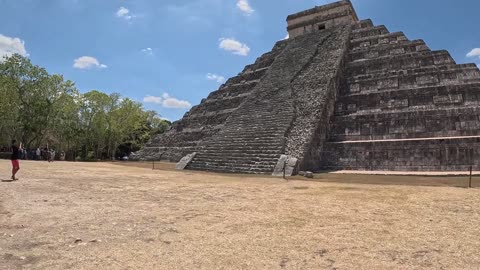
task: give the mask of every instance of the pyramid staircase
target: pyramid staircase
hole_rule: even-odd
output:
[[[222,130],[216,135],[203,142],[195,157],[185,169],[235,173],[272,173],[281,155],[286,153],[287,140],[293,124],[299,118],[295,105],[297,93],[294,88],[297,80],[303,81],[302,74],[311,67],[313,61],[324,53],[325,44],[335,45],[342,42],[342,38],[348,30],[343,28],[332,31],[328,31],[305,35],[289,41],[285,49],[278,55],[265,76],[260,82],[246,101],[227,120]],[[330,77],[327,77],[325,84],[329,82]],[[344,55],[337,55],[336,58],[340,58]],[[334,58],[331,53],[329,58]]]

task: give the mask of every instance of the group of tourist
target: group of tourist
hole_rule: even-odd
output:
[[[42,160],[52,162],[55,160],[65,160],[65,154],[62,150],[59,154],[53,149],[44,148],[30,149],[22,148],[24,149],[19,149],[18,158],[21,160],[35,160],[40,161]],[[3,148],[5,149],[0,152],[7,152],[8,148]]]
[[[42,149],[38,148],[35,150],[28,150],[24,148],[22,143],[18,144],[16,140],[12,140],[10,151],[11,153],[10,158],[12,165],[12,173],[11,180],[14,181],[19,180],[16,177],[16,175],[20,169],[19,160],[45,160],[49,162],[53,162],[57,156],[55,150],[47,147]],[[59,160],[65,160],[65,152],[61,151],[58,157]],[[2,148],[2,152],[7,149]]]

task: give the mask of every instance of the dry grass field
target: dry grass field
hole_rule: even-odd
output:
[[[103,163],[65,163],[23,162],[19,182],[0,183],[0,269],[451,269],[479,269],[480,262],[480,189],[467,189],[448,186],[448,177],[437,181],[441,186],[382,185],[386,182],[401,183],[400,178],[387,178],[380,176],[319,175],[320,182],[299,180],[286,181],[274,178],[172,171],[172,165],[160,164],[160,170],[151,170],[149,164],[131,164],[123,165]],[[9,161],[0,161],[0,176],[8,179],[10,166]],[[423,180],[435,184],[434,180],[409,176],[405,181],[414,183]]]

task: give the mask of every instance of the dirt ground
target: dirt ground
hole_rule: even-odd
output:
[[[158,164],[159,170],[152,170],[149,164],[70,163],[23,162],[19,182],[0,183],[0,269],[478,269],[480,262],[480,189],[468,189],[446,186],[372,185],[364,182],[386,183],[389,178],[342,175],[319,175],[317,180],[323,182],[297,180],[287,181],[275,178],[214,174],[186,171],[181,172],[173,171],[171,164]],[[0,177],[9,178],[9,161],[0,161]],[[424,179],[408,176],[412,183]],[[401,184],[400,178],[390,178]],[[435,182],[431,177],[423,181]]]

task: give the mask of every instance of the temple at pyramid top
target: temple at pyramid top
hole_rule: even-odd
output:
[[[313,8],[294,14],[288,16],[287,21],[289,37],[293,38],[303,34],[315,31],[320,31],[342,25],[346,25],[353,24],[359,21],[358,17],[350,0],[341,1]]]

